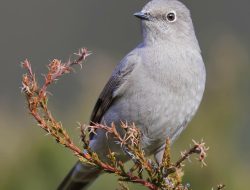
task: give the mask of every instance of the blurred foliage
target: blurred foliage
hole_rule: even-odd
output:
[[[94,52],[87,62],[83,70],[73,75],[64,77],[51,91],[54,95],[49,102],[53,102],[52,110],[68,129],[75,138],[75,142],[80,142],[76,121],[87,123],[91,111],[96,99],[114,67],[124,55],[141,40],[139,22],[131,15],[146,3],[146,0],[136,1],[112,0],[101,1],[93,0],[78,0],[72,1],[60,0],[24,0],[22,1],[0,1],[1,42],[0,47],[2,53],[0,57],[1,70],[0,79],[1,86],[0,101],[0,189],[9,190],[17,189],[21,190],[34,189],[54,189],[75,162],[75,158],[43,133],[26,113],[24,99],[20,93],[21,70],[16,64],[28,57],[34,63],[38,63],[33,67],[41,71],[48,62],[54,58],[62,57],[66,60],[71,52],[85,46]],[[179,154],[179,150],[183,150],[191,139],[199,139],[203,136],[210,149],[207,162],[209,166],[202,169],[196,164],[187,164],[185,182],[191,184],[192,189],[199,189],[204,186],[210,190],[212,186],[222,182],[226,184],[229,189],[248,189],[249,174],[250,144],[249,110],[250,104],[249,98],[250,94],[249,82],[250,78],[250,61],[249,52],[250,46],[249,1],[245,0],[224,0],[218,1],[212,0],[210,1],[185,1],[191,10],[196,31],[201,47],[207,70],[207,85],[205,95],[197,115],[187,129],[176,142],[172,149],[175,159]],[[114,189],[118,186],[113,176],[103,174],[90,189]],[[131,189],[143,189],[134,185]]]

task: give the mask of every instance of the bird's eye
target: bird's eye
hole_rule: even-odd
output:
[[[167,20],[170,22],[174,22],[176,19],[176,14],[173,12],[171,12],[167,14]]]

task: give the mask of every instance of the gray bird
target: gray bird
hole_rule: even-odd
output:
[[[113,72],[111,77],[102,92],[94,108],[90,121],[96,123],[102,123],[108,125],[114,122],[116,126],[120,125],[122,121],[131,124],[133,121],[142,133],[142,146],[147,155],[154,154],[157,162],[160,163],[162,158],[166,139],[169,138],[173,142],[176,138],[186,127],[196,112],[198,108],[202,98],[205,86],[206,73],[198,42],[196,38],[192,22],[188,8],[180,2],[176,0],[151,0],[140,12],[133,14],[141,20],[143,37],[143,41],[122,60],[117,66]],[[94,167],[78,162],[73,168],[58,188],[60,190],[78,190],[83,189],[97,178],[101,171]],[[126,160],[130,159],[113,140],[107,139],[104,131],[97,130],[90,143],[91,149],[99,154],[101,159],[105,160],[108,153],[109,148],[113,151],[121,153],[120,159]]]

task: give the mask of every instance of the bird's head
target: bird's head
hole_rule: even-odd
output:
[[[180,2],[176,0],[153,0],[146,4],[145,6],[141,11],[134,14],[134,16],[140,18],[142,22],[142,26],[144,41],[155,42],[163,42],[167,41],[169,42],[173,41],[174,43],[178,43],[178,41],[192,40],[196,40],[193,27],[192,21],[189,10],[185,5]]]

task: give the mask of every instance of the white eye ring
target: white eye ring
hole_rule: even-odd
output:
[[[169,11],[171,12],[167,13],[166,18],[169,22],[175,22],[177,19],[176,12],[174,11]]]

